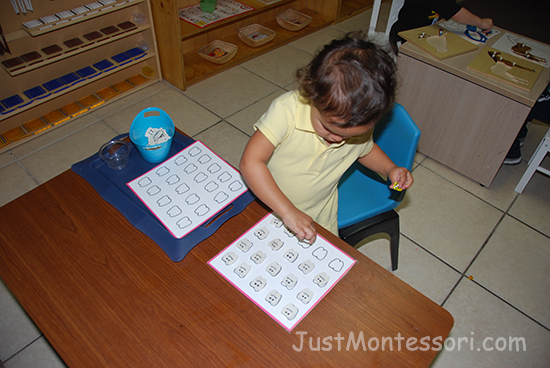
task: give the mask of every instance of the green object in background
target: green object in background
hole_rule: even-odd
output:
[[[217,0],[201,0],[200,3],[201,10],[205,12],[211,13],[215,11],[217,4]]]

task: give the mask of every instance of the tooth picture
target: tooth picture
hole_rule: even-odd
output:
[[[268,229],[264,227],[257,230],[254,234],[258,239],[262,240],[266,238],[269,234],[269,230]]]
[[[198,155],[202,152],[202,149],[196,146],[195,146],[191,148],[188,153],[189,153],[189,156],[194,157]]]
[[[203,204],[196,208],[194,212],[199,216],[203,216],[207,214],[210,210],[210,208],[204,204]]]
[[[236,246],[239,249],[243,252],[248,252],[248,250],[252,247],[253,243],[249,240],[245,238],[244,238],[238,242]]]
[[[288,304],[283,308],[282,313],[288,320],[293,320],[296,316],[299,311],[297,307],[296,306],[292,304]]]
[[[154,196],[162,191],[161,190],[156,184],[148,189],[146,193],[150,196]]]
[[[161,166],[156,172],[156,174],[160,177],[161,177],[169,173],[170,171],[170,169],[165,166]]]
[[[272,290],[266,297],[265,300],[270,304],[273,306],[277,306],[282,297],[282,294],[276,290]]]
[[[313,256],[319,260],[323,260],[327,256],[328,252],[325,248],[321,247],[317,247],[313,252]]]
[[[335,271],[338,272],[340,272],[344,266],[344,262],[339,259],[334,259],[329,263],[329,267]]]
[[[240,181],[234,181],[229,185],[229,189],[232,191],[237,191],[242,189],[243,185]]]
[[[200,172],[194,177],[194,181],[197,183],[201,183],[207,179],[208,179],[208,176],[201,172]]]
[[[157,202],[158,206],[163,207],[171,203],[172,202],[171,198],[166,195],[164,196],[162,196]]]
[[[189,204],[187,205],[192,205],[199,202],[200,201],[200,197],[196,194],[192,193],[194,194],[189,195],[185,200],[185,203]]]
[[[214,201],[220,204],[226,201],[229,197],[225,192],[218,192],[214,198]]]
[[[179,176],[175,174],[167,178],[166,182],[168,185],[173,185],[179,182],[180,180]]]
[[[229,252],[222,257],[222,261],[228,266],[233,264],[234,263],[235,263],[238,258],[238,256],[233,252]]]
[[[250,284],[251,287],[257,292],[263,289],[266,285],[266,281],[263,277],[259,276],[257,276]]]
[[[188,161],[186,157],[182,155],[179,156],[174,159],[174,163],[176,166],[180,166],[184,164]]]
[[[219,185],[213,181],[208,182],[204,188],[207,192],[212,192],[218,189],[219,187]]]
[[[141,187],[145,187],[152,183],[151,179],[148,177],[143,177],[138,183],[139,186]]]
[[[182,215],[182,210],[177,206],[172,206],[167,212],[167,214],[171,217],[175,217],[180,215],[181,213]]]
[[[215,163],[208,167],[207,171],[212,174],[217,173],[220,169],[221,171],[221,166]]]
[[[228,172],[224,172],[218,176],[218,180],[223,183],[224,183],[230,180],[232,177]]]
[[[202,226],[206,228],[206,223],[220,213],[224,213],[231,209],[230,205],[248,190],[239,172],[199,141],[195,141],[185,148],[147,172],[127,183],[127,185],[133,192],[175,238],[182,238]],[[226,221],[217,219],[213,221]]]
[[[245,263],[243,263],[236,268],[235,267],[234,273],[238,275],[240,278],[244,278],[250,272],[251,268],[251,266]]]
[[[186,174],[190,174],[197,170],[198,168],[197,166],[191,163],[185,167],[184,171]]]
[[[205,154],[201,156],[197,161],[202,164],[204,164],[208,163],[211,159],[211,157],[209,155]]]
[[[184,229],[192,225],[192,221],[187,216],[182,218],[175,224],[181,229]]]
[[[179,195],[183,194],[189,191],[190,189],[189,184],[188,186],[185,182],[177,187],[175,191]]]
[[[282,269],[282,267],[279,263],[275,262],[273,262],[267,266],[266,271],[269,274],[274,277],[277,276]]]
[[[283,225],[283,221],[276,217],[273,217],[270,223],[277,228],[279,228]]]

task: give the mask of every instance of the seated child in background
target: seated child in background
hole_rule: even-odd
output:
[[[390,56],[373,44],[350,34],[343,39],[335,40],[325,46],[307,66],[298,71],[299,91],[287,92],[274,100],[268,110],[255,125],[256,130],[247,145],[240,162],[241,173],[255,195],[281,217],[286,226],[299,238],[314,243],[316,236],[315,221],[337,235],[338,183],[345,171],[357,160],[366,167],[390,178],[392,183],[396,182],[405,190],[413,184],[412,174],[405,168],[397,167],[389,158],[372,140],[372,131],[377,121],[392,107],[396,87],[395,64]]]
[[[390,35],[390,43],[395,54],[398,54],[397,43],[406,41],[398,35],[399,32],[430,25],[434,24],[439,21],[441,17],[448,20],[452,19],[463,24],[476,26],[486,33],[490,32],[493,27],[493,21],[489,18],[481,18],[475,15],[460,5],[454,0],[406,0],[398,15],[398,19],[391,28]]]

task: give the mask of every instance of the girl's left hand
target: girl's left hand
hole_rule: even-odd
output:
[[[392,169],[389,176],[391,183],[390,188],[394,190],[394,184],[397,182],[399,189],[403,190],[407,189],[411,187],[414,181],[411,173],[405,168],[401,167],[397,167]]]

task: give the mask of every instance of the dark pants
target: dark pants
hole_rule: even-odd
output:
[[[520,139],[525,138],[527,131],[527,123],[535,119],[541,121],[545,123],[550,124],[550,84],[543,92],[531,110],[515,141],[511,147],[511,151],[519,148],[520,143]]]

